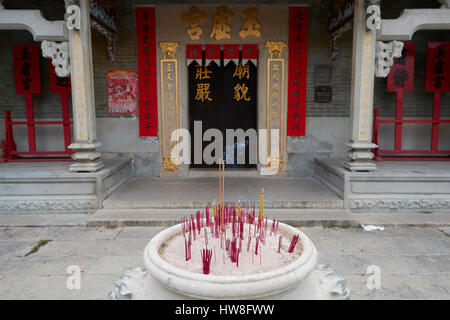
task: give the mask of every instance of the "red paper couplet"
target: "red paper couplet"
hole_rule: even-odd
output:
[[[14,72],[15,76],[15,86],[17,94],[40,94],[41,92],[40,68],[39,55],[39,44],[28,44],[26,45],[14,45],[13,48]]]
[[[396,92],[401,91],[406,92],[410,92],[414,90],[414,74],[415,52],[415,42],[404,42],[404,47],[402,51],[402,57],[394,58],[394,63],[387,78],[387,92]]]
[[[257,63],[258,53],[258,49],[256,44],[244,44],[242,47],[242,62],[243,66],[249,59],[252,63],[256,65]]]
[[[223,52],[224,50],[224,65],[226,65],[231,61],[232,61],[236,64],[240,63],[239,62],[239,45],[237,44],[225,44],[224,47]]]
[[[308,36],[308,7],[304,6],[291,6],[289,9],[289,63],[288,86],[288,99],[287,122],[287,136],[305,136],[306,112],[306,95],[307,73]]]
[[[54,65],[53,67],[51,59],[48,59],[49,65],[50,87],[50,89],[51,93],[58,94],[67,94],[71,93],[71,82],[70,77],[58,77],[55,72],[55,71]]]
[[[221,46],[218,44],[209,44],[205,45],[205,62],[207,66],[211,61],[214,61],[219,67],[220,65],[221,51]]]
[[[158,119],[157,96],[156,60],[155,14],[154,7],[136,7],[136,26],[137,40],[138,62],[138,77],[139,99],[139,136],[158,136]]]
[[[202,49],[202,45],[198,44],[188,44],[186,47],[186,56],[187,64],[189,65],[194,61],[196,61],[200,66],[202,63],[202,55],[203,51]]]
[[[425,91],[430,92],[437,92],[450,91],[450,42],[428,42],[427,49],[426,77],[425,87]]]

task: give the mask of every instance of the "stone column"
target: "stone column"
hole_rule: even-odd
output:
[[[70,52],[72,91],[74,142],[68,147],[75,152],[72,157],[76,162],[69,167],[69,170],[75,172],[94,172],[103,167],[103,163],[99,160],[100,154],[96,150],[101,144],[97,141],[93,73],[92,49],[90,19],[89,10],[89,0],[79,0],[80,6],[80,10],[74,10],[76,16],[79,12],[79,23],[76,27],[68,28],[68,36]]]
[[[376,170],[376,164],[371,160],[374,156],[370,149],[378,147],[372,141],[373,115],[374,70],[374,65],[376,38],[376,30],[369,30],[366,26],[366,9],[364,0],[354,0],[354,9],[353,40],[352,67],[351,108],[350,116],[351,118],[351,133],[350,142],[345,144],[351,148],[349,155],[350,160],[345,165],[348,170],[355,171],[371,171]]]

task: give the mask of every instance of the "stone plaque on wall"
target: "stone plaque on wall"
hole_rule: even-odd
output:
[[[315,102],[320,103],[330,103],[332,100],[332,87],[330,86],[316,86],[315,89]]]

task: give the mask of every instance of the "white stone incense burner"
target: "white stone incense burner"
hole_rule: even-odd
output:
[[[299,242],[303,246],[301,255],[292,262],[271,271],[244,275],[221,275],[203,274],[182,269],[167,262],[161,254],[169,242],[176,237],[183,237],[181,223],[166,229],[157,234],[149,243],[143,253],[144,263],[147,271],[143,271],[139,268],[132,270],[128,268],[116,283],[115,288],[108,296],[113,299],[240,299],[348,299],[352,293],[346,286],[345,280],[330,267],[321,265],[317,267],[318,253],[312,241],[302,232],[295,228],[283,223],[279,223],[279,233],[299,235]]]

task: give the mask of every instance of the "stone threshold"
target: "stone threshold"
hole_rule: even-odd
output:
[[[376,225],[392,227],[407,226],[427,227],[450,226],[450,214],[439,212],[427,214],[407,212],[395,213],[389,212],[383,213],[379,212],[373,213],[353,213],[348,210],[339,209],[333,210],[309,209],[265,209],[265,216],[271,218],[275,218],[280,221],[296,227],[316,227],[339,228],[345,229],[350,228],[361,228],[361,224],[368,225]],[[198,209],[103,209],[88,217],[87,227],[106,227],[110,228],[128,226],[155,226],[168,227],[173,225],[179,223],[181,218],[193,214],[198,210],[203,210],[203,208]]]

